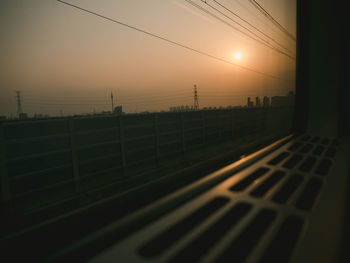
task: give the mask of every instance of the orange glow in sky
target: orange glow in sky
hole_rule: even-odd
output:
[[[244,26],[266,40],[260,43],[240,32],[245,30],[212,9],[201,0],[191,0],[206,10],[212,12],[234,26],[229,26],[183,0],[166,1],[162,0],[117,0],[65,0],[73,4],[200,51],[196,52],[161,40],[101,18],[73,8],[56,1],[38,0],[18,0],[14,1],[0,1],[0,115],[16,114],[15,90],[21,90],[23,112],[30,114],[39,113],[52,115],[82,113],[106,110],[110,110],[110,92],[114,92],[115,105],[122,105],[125,112],[155,111],[168,110],[170,106],[193,105],[193,85],[197,84],[200,107],[210,107],[246,105],[246,97],[285,95],[294,87],[295,61],[267,47],[277,44],[246,24]],[[291,41],[248,1],[242,0],[219,0],[222,4],[256,27],[284,47],[295,52],[295,42]],[[267,10],[286,28],[295,35],[296,15],[295,0],[259,0],[260,4]],[[264,72],[277,78],[271,78],[255,72]],[[231,17],[239,23],[245,24],[235,16]],[[293,80],[283,82],[278,78]]]

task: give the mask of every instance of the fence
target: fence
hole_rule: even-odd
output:
[[[291,128],[292,108],[246,108],[226,110],[215,110],[173,113],[132,114],[119,116],[85,117],[63,118],[42,120],[10,121],[0,123],[0,148],[1,198],[2,208],[5,214],[17,217],[46,210],[50,208],[55,209],[60,206],[78,206],[71,201],[78,196],[87,195],[92,192],[104,191],[110,184],[129,185],[130,180],[150,168],[158,166],[164,162],[191,152],[202,147],[216,144],[227,141],[238,140],[244,136],[271,133],[285,133]],[[144,181],[139,176],[139,184]]]

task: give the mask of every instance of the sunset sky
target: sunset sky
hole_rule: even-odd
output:
[[[246,103],[246,97],[284,95],[294,88],[295,60],[261,44],[229,26],[228,23],[247,34],[252,34],[231,21],[237,21],[272,45],[295,56],[295,42],[285,34],[253,6],[250,0],[219,0],[206,2],[231,18],[231,20],[214,10],[200,0],[191,0],[223,20],[225,24],[184,0],[66,0],[70,3],[208,54],[212,56],[245,67],[243,68],[180,47],[82,11],[54,0],[14,0],[0,2],[0,115],[16,116],[15,90],[21,90],[23,111],[31,115],[38,113],[53,115],[87,113],[95,111],[110,110],[110,92],[114,91],[115,104],[121,104],[126,112],[154,111],[167,110],[172,106],[193,105],[193,85],[197,83],[200,107],[215,106],[242,105]],[[286,29],[295,37],[296,31],[296,0],[255,0]],[[270,37],[268,38],[249,25],[218,5],[218,2]]]

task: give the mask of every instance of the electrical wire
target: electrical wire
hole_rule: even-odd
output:
[[[268,38],[281,47],[290,52],[293,54],[293,52],[286,47],[282,45],[273,38],[268,35],[258,28],[256,27],[245,19],[240,16],[216,0],[213,0],[213,2],[214,2],[220,6],[224,9],[232,14],[238,18],[243,21],[263,35]],[[207,2],[204,3],[208,4]],[[204,0],[200,0],[202,1]]]
[[[58,100],[52,97],[44,99],[31,97],[29,98],[25,97],[24,103],[28,105],[110,105],[109,99],[99,100],[94,100],[82,101],[78,99],[70,100],[60,99]],[[287,93],[291,89],[287,88],[279,88],[281,89],[273,88],[264,88],[264,89],[244,91],[221,91],[203,90],[198,92],[200,97],[237,97],[248,96],[246,95],[261,93],[261,91],[266,92],[283,92]],[[119,97],[117,101],[121,104],[131,104],[135,103],[144,102],[150,103],[159,101],[162,102],[175,100],[188,99],[193,99],[193,93],[188,93],[185,95],[177,95],[179,94],[172,95],[148,97],[149,98],[141,97],[137,97],[127,98]],[[104,101],[104,103],[100,102]]]
[[[283,32],[293,40],[296,41],[296,38],[286,29],[270,14],[257,2],[254,0],[249,0],[250,3],[266,17],[276,26]]]
[[[172,40],[166,38],[144,30],[130,25],[117,20],[111,18],[100,14],[70,3],[60,0],[56,0],[56,1],[66,5],[80,10],[104,19],[118,24],[128,28],[145,34],[164,41],[183,48],[191,51],[211,58],[220,61],[246,70],[267,77],[284,81],[291,81],[276,76],[246,67],[232,62],[224,59],[196,49],[191,47]]]
[[[253,37],[245,32],[235,27],[231,24],[227,22],[211,12],[201,6],[190,0],[184,0],[193,6],[208,14],[216,19],[248,37],[265,46],[273,50],[290,58],[294,60],[295,60],[295,58],[287,53],[277,48],[272,45],[267,41],[263,39],[259,36],[244,26],[227,16],[219,10],[214,7],[213,7],[205,2],[201,1],[209,6],[229,19],[235,23],[239,25],[249,32],[257,37],[258,37],[258,39]]]
[[[254,14],[253,10],[254,9],[248,8],[252,6],[248,3],[249,5],[249,7],[244,4],[240,1],[242,1],[246,3],[248,1],[244,0],[236,0],[235,3],[236,4],[237,4],[242,8],[248,13],[254,17],[254,19],[258,20],[259,22],[265,26],[268,26],[268,28],[271,32],[270,33],[278,34],[275,36],[282,37],[285,39],[286,35],[282,34],[281,34],[280,30],[276,31],[276,28],[270,26],[270,21],[266,20],[266,16],[260,17],[255,13]],[[292,39],[288,38],[286,39],[290,40]],[[258,14],[262,15],[260,12]],[[295,42],[292,43],[295,45]]]
[[[75,99],[69,99],[71,98],[64,99],[60,99],[52,98],[54,97],[44,99],[40,98],[30,97],[29,98],[25,97],[25,100],[31,102],[47,102],[47,101],[60,103],[58,102],[66,102],[70,103],[76,101],[81,101],[85,103],[99,103],[103,102],[110,101],[110,98],[106,97],[105,99],[101,99],[93,100],[95,99],[85,100],[80,100],[79,98]],[[115,96],[116,100],[118,101],[122,100],[126,101],[143,100],[165,99],[169,99],[180,98],[184,97],[184,95],[189,96],[193,95],[189,93],[185,94],[179,94],[160,96],[146,97],[142,96],[136,97],[129,97]]]

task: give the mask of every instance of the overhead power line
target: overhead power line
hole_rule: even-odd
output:
[[[82,101],[80,100],[89,101],[105,101],[109,99],[108,94],[104,97],[88,96],[73,96],[67,95],[63,96],[55,95],[39,95],[32,93],[29,94],[31,95],[26,95],[25,98],[31,100],[46,100],[48,99],[53,100],[51,99],[58,100],[77,100]],[[192,94],[192,90],[190,89],[179,89],[175,88],[176,93],[172,95],[164,94],[166,95],[160,95],[162,94],[155,95],[152,93],[147,93],[127,95],[119,95],[120,98],[133,99],[135,98],[135,95],[139,95],[143,97],[143,98],[147,98],[162,97],[166,96],[168,97],[172,97],[175,95],[187,95]]]
[[[245,3],[247,3],[247,1],[245,0],[237,0],[235,2],[235,4],[237,4],[242,8],[248,13],[254,17],[258,22],[259,23],[261,23],[266,26],[269,26],[269,28],[268,29],[272,31],[269,33],[274,33],[279,37],[285,37],[287,36],[280,31],[281,30],[275,31],[278,30],[274,27],[271,27],[270,25],[271,21],[267,20],[265,16],[261,17],[256,15],[255,10],[256,9],[248,8],[248,6],[242,3],[242,1]],[[252,5],[249,3],[248,2],[249,7]],[[290,40],[292,40],[288,38],[290,37],[287,38]]]
[[[89,104],[90,103],[107,103],[110,101],[107,97],[104,99],[96,99],[82,100],[78,98],[74,99],[68,97],[63,99],[57,99],[53,97],[47,97],[43,99],[39,96],[37,97],[31,97],[27,98],[26,96],[26,101],[36,103],[44,102],[63,103],[74,103],[78,101],[79,101],[80,104],[81,102]],[[181,93],[177,93],[170,95],[145,96],[135,97],[136,96],[131,97],[119,96],[118,100],[121,101],[134,101],[147,100],[168,99],[172,99],[181,98],[185,96],[191,96],[190,92],[185,93],[187,94]]]
[[[250,90],[243,93],[224,92],[210,93],[204,91],[201,95],[202,98],[240,98],[245,97],[251,95],[259,94],[263,91],[269,93],[273,92],[276,93],[283,93],[287,94],[290,89],[277,89],[275,90]],[[47,107],[70,106],[108,106],[112,105],[106,101],[105,103],[97,102],[71,102],[43,101],[27,101],[26,99],[25,106],[43,106]],[[144,99],[140,98],[136,101],[131,101],[120,99],[118,103],[122,105],[139,104],[145,104],[164,103],[168,103],[172,101],[187,101],[189,102],[194,99],[192,94],[187,96],[168,98],[148,99]]]
[[[284,81],[291,81],[286,79],[285,79],[256,70],[243,66],[240,65],[224,59],[196,49],[191,47],[172,40],[166,38],[150,32],[122,22],[111,18],[78,6],[72,4],[61,0],[56,0],[59,2],[66,5],[80,10],[93,15],[104,19],[118,24],[128,28],[145,34],[164,41],[183,48],[191,51],[211,58],[225,63],[233,65],[238,67],[267,77]]]
[[[225,6],[219,2],[215,0],[212,1],[214,2],[233,15],[250,26],[263,35],[274,42],[275,43],[284,49],[292,53],[293,55],[293,52],[286,47],[281,44],[258,28],[245,19],[243,18],[239,15],[234,12],[230,9]],[[207,2],[204,3],[208,4]]]
[[[190,0],[184,0],[193,6],[213,17],[223,23],[227,25],[237,31],[241,33],[255,41],[271,49],[288,57],[295,60],[296,59],[287,53],[273,46],[267,41],[263,39],[250,30],[230,18],[232,21],[239,25],[258,38],[256,38],[241,30],[235,27],[231,24],[227,22],[203,7]],[[206,4],[208,3],[204,2],[202,2]],[[212,8],[216,9],[213,7],[212,7]],[[220,12],[219,9],[218,12]]]
[[[110,105],[107,95],[104,99],[95,98],[97,99],[80,99],[80,97],[60,97],[52,96],[32,95],[26,97],[25,105],[33,104],[68,105],[89,105],[93,104],[102,105]],[[119,96],[119,104],[131,103],[160,101],[174,100],[192,98],[193,91],[189,90],[186,92],[178,92],[170,94],[147,95],[131,96]],[[243,96],[249,93],[274,92],[284,92],[290,88],[288,87],[263,87],[265,88],[254,89],[244,90],[246,91],[238,90],[223,90],[209,89],[205,88],[201,90],[201,96]]]
[[[33,102],[55,102],[59,103],[62,102],[73,103],[76,101],[87,103],[91,103],[94,102],[99,103],[110,102],[111,100],[107,98],[103,99],[95,99],[83,100],[76,98],[78,99],[71,99],[68,97],[64,99],[46,98],[48,99],[34,98],[35,97],[27,98],[26,96],[26,101]],[[179,97],[188,96],[190,95],[189,91],[187,94],[178,94],[159,96],[146,97],[142,96],[138,97],[127,97],[119,96],[118,99],[119,100],[127,101],[142,100],[165,99],[170,99]]]
[[[270,14],[258,3],[254,0],[249,0],[250,3],[266,17],[275,25],[283,32],[288,36],[295,41],[296,41],[296,38],[286,29]]]
[[[100,101],[88,101],[90,102],[82,101],[66,101],[46,100],[26,100],[25,104],[40,105],[111,105],[111,103],[106,99],[104,103]],[[157,97],[149,99],[147,98],[135,98],[135,100],[131,100],[119,98],[119,103],[121,104],[134,103],[138,103],[146,101],[152,103],[150,102],[165,101],[178,100],[180,99],[193,98],[191,94],[186,95],[188,96],[176,96],[157,98]]]
[[[62,103],[25,103],[26,107],[28,106],[35,107],[51,107],[78,106],[104,106],[108,108],[110,108],[111,104],[109,103],[102,104],[100,103],[66,103],[68,104]],[[146,104],[147,105],[173,103],[170,101],[176,101],[176,100],[157,100],[155,101],[149,101],[129,102],[120,102],[121,105],[142,105]],[[187,101],[187,103],[191,103],[193,100],[193,96],[189,96],[181,99],[184,100],[182,101]],[[177,98],[177,102],[181,100]]]

